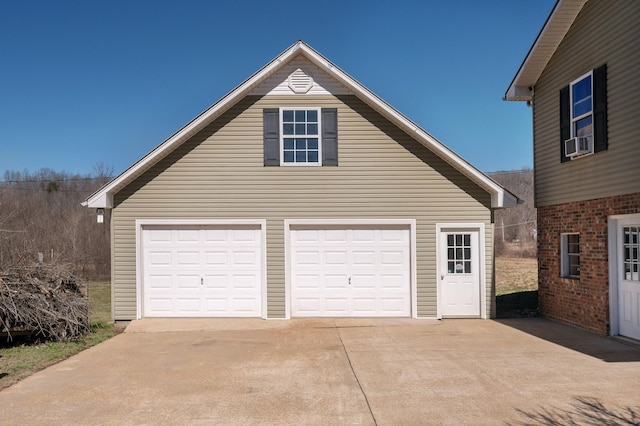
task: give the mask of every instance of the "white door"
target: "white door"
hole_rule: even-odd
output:
[[[354,227],[348,228],[332,227],[327,229],[308,228],[292,229],[290,233],[291,273],[291,315],[295,317],[407,317],[411,315],[410,278],[410,233],[408,228],[398,227]]]
[[[618,228],[619,235],[618,254],[618,290],[619,334],[625,336],[636,339],[640,339],[640,273],[639,269],[640,259],[640,223],[636,225],[623,225]]]
[[[440,260],[439,270],[440,274],[440,301],[441,313],[443,317],[479,317],[481,313],[481,293],[479,255],[479,231],[463,229],[441,229],[439,248]]]
[[[255,227],[185,226],[156,226],[143,228],[143,317],[261,317],[261,230]]]

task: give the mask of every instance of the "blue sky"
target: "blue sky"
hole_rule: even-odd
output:
[[[347,1],[297,2],[276,0],[224,2],[213,1],[123,0],[100,1],[0,0],[0,180],[5,170],[32,171],[45,168],[87,175],[100,162],[120,173],[300,38],[482,171],[512,170],[532,166],[531,110],[522,103],[507,103],[501,99],[556,0]]]

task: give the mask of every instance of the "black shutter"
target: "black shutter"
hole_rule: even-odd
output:
[[[569,86],[560,89],[560,158],[561,162],[565,162],[570,159],[565,155],[565,141],[571,137],[570,103]]]
[[[594,70],[593,75],[594,98],[593,117],[593,122],[594,152],[599,152],[607,149],[608,145],[607,124],[607,73],[606,64]]]
[[[280,152],[279,117],[279,109],[274,108],[272,109],[263,109],[263,115],[264,159],[264,166],[280,166]]]
[[[337,125],[337,108],[324,108],[321,110],[322,122],[322,158],[323,156],[322,165],[325,166],[338,166],[338,148]]]

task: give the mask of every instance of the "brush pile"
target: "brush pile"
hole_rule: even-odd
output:
[[[9,342],[15,335],[30,335],[40,339],[59,341],[66,341],[90,332],[88,313],[88,299],[86,295],[86,287],[83,281],[71,273],[70,269],[63,265],[37,264],[16,266],[0,271],[0,336],[6,336]]]

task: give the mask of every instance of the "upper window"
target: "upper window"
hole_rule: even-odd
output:
[[[579,278],[580,274],[580,235],[576,233],[569,234],[561,234],[561,253],[562,257],[561,262],[561,276],[566,277]]]
[[[592,82],[593,78],[592,71],[571,83],[571,132],[572,137],[587,136],[591,137],[593,133],[593,86]]]
[[[581,157],[586,154],[597,153],[608,149],[607,96],[607,66],[605,64],[586,73],[560,90],[560,161],[564,162]]]
[[[271,166],[311,165],[318,166],[338,166],[338,121],[337,108],[320,108],[282,107],[280,108],[267,108],[263,109],[264,166]]]
[[[287,165],[297,164],[300,165],[321,165],[320,120],[320,110],[317,108],[281,108],[281,133],[282,164]]]

